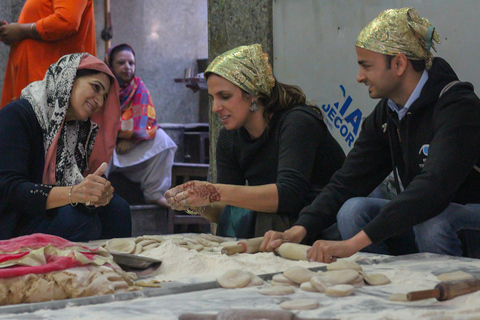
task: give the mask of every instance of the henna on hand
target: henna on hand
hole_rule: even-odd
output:
[[[202,199],[207,200],[211,203],[220,201],[221,199],[220,193],[214,185],[210,183],[207,183],[198,187],[195,186],[195,182],[188,182],[184,184],[183,183],[182,188],[183,190],[189,192],[187,193],[195,194],[202,198]]]

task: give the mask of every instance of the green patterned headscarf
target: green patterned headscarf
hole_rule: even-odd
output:
[[[425,60],[427,71],[431,67],[434,55],[430,52],[430,48],[435,49],[433,41],[440,43],[439,36],[435,29],[426,18],[421,18],[415,9],[407,7],[399,9],[390,9],[382,12],[360,32],[355,44],[358,47],[366,49],[371,51],[388,55],[395,55],[399,53],[404,53],[408,59],[415,60]]]
[[[216,57],[209,65],[204,73],[207,78],[210,73],[219,75],[239,87],[253,96],[257,96],[261,93],[267,96],[271,96],[271,91],[275,83],[271,67],[268,61],[268,55],[263,52],[260,43],[247,46],[241,46],[228,51]]]

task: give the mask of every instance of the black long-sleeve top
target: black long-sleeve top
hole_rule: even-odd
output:
[[[31,216],[47,215],[46,203],[48,195],[53,186],[42,184],[45,155],[44,151],[42,130],[29,102],[25,100],[19,100],[8,105],[0,111],[0,239],[6,239],[16,236],[16,230],[22,225],[28,223]]]
[[[308,106],[300,106],[274,115],[267,129],[262,136],[256,139],[251,139],[245,128],[229,131],[223,128],[219,135],[216,154],[218,183],[255,186],[275,183],[278,189],[279,200],[277,214],[291,216],[293,222],[298,218],[298,214],[303,207],[311,202],[320,191],[328,182],[335,171],[341,167],[345,159],[345,155],[342,149],[330,133],[322,118],[321,113]]]

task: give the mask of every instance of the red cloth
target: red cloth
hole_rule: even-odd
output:
[[[25,275],[31,273],[35,274],[46,273],[53,271],[63,270],[84,265],[84,264],[75,258],[74,251],[85,256],[88,260],[92,261],[98,252],[98,249],[92,249],[56,236],[44,234],[34,234],[0,241],[0,263],[18,259],[28,255],[31,251],[45,247],[50,246],[67,251],[71,250],[67,256],[61,256],[49,254],[45,255],[46,264],[37,266],[30,266],[18,265],[0,268],[0,278]]]
[[[26,0],[17,23],[36,23],[36,29],[43,40],[26,39],[11,45],[10,52],[6,68],[0,108],[2,108],[13,99],[18,99],[23,88],[33,81],[42,80],[49,66],[65,54],[87,52],[96,57],[96,42],[94,12],[93,0]]]

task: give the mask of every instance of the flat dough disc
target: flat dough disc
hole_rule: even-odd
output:
[[[364,279],[364,281],[370,285],[376,286],[379,285],[383,285],[391,283],[390,279],[384,275],[379,273],[377,274],[372,274],[368,275],[363,272],[360,272]]]
[[[113,238],[115,239],[108,240],[106,243],[106,249],[111,252],[115,252],[122,253],[130,254],[134,252],[136,247],[136,244],[134,239],[129,239]]]
[[[280,304],[280,308],[287,310],[303,310],[314,309],[318,307],[319,305],[318,301],[313,299],[294,299],[292,300],[285,301]]]
[[[338,259],[337,261],[327,265],[327,270],[331,271],[332,270],[341,270],[350,269],[360,271],[362,270],[362,267],[354,261],[350,260],[343,258],[345,259]]]
[[[454,272],[448,273],[443,273],[437,276],[437,278],[441,281],[453,281],[470,279],[474,277],[474,276],[466,272],[462,271],[458,271]]]
[[[325,294],[328,296],[334,297],[338,297],[347,296],[352,294],[354,290],[354,286],[346,284],[342,284],[340,285],[333,286],[325,289]]]
[[[220,276],[216,279],[219,285],[224,288],[242,288],[246,286],[250,283],[251,277],[248,273],[238,269],[233,269],[226,272]]]
[[[299,266],[292,266],[283,272],[283,275],[288,279],[298,284],[302,284],[302,283],[310,281],[312,277],[318,275],[314,272],[306,268]]]
[[[301,284],[300,287],[301,290],[311,292],[320,292],[310,283],[312,282],[305,282]]]
[[[294,292],[294,288],[291,286],[272,286],[270,287],[260,288],[258,292],[263,295],[284,295],[293,294]]]
[[[358,279],[359,274],[358,271],[350,269],[342,269],[338,270],[328,271],[325,274],[326,277],[333,280],[338,284],[349,284],[353,282]]]

